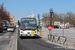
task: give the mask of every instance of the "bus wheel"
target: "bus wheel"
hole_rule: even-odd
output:
[[[32,37],[35,38],[36,38],[36,36]]]
[[[19,36],[20,39],[22,39],[22,36]]]

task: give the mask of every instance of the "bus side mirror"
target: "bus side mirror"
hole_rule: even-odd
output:
[[[18,22],[19,27],[20,25],[19,20]]]
[[[39,27],[37,25],[37,31],[39,31]]]

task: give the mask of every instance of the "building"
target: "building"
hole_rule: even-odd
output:
[[[59,21],[54,21],[54,25],[56,25],[60,26],[61,24],[61,22]]]
[[[42,26],[42,24],[43,24],[41,20],[40,21],[40,26]],[[39,20],[37,20],[37,24],[39,27]]]
[[[15,25],[15,20],[13,16],[11,14],[10,17],[10,25],[13,26]]]

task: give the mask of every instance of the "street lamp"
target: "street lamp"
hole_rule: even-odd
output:
[[[51,7],[50,12],[50,26],[52,26],[52,19],[53,9]]]
[[[39,16],[41,15],[38,14],[39,23],[39,27],[40,35],[41,37],[41,33],[40,22],[40,17]]]
[[[40,28],[40,17],[39,16],[41,15],[38,14],[39,26],[39,30]]]
[[[52,17],[53,11],[51,7],[50,12],[50,26],[52,26]],[[49,31],[48,38],[49,40],[49,37],[52,38],[52,31]],[[51,39],[50,38],[50,40],[51,40]]]

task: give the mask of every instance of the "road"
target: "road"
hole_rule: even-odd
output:
[[[18,42],[17,47],[18,50],[73,50],[65,47],[59,46],[45,42],[42,38],[42,37],[37,36],[36,38],[24,37],[26,38],[22,37],[24,38],[18,38]]]
[[[17,29],[15,30],[15,32],[7,32],[7,31],[4,31],[3,33],[0,33],[0,50],[73,50],[68,48],[70,48],[62,47],[62,46],[55,45],[55,44],[49,43],[44,40],[43,39],[42,37],[38,36],[34,38],[31,38],[31,37],[23,37],[23,38],[16,37],[16,35],[18,35],[17,33],[18,33]],[[14,43],[11,43],[12,45],[9,45],[10,44],[10,42],[13,42],[14,41]],[[14,46],[10,48],[10,46]],[[17,39],[17,41],[15,39]],[[14,49],[17,48],[17,49]],[[16,44],[18,44],[16,45]],[[18,46],[16,47],[16,46]],[[9,49],[10,48],[10,49]]]
[[[15,36],[16,30],[15,32],[11,32],[3,31],[3,33],[0,33],[0,50],[9,50],[9,45],[12,40],[13,42],[13,40]]]

